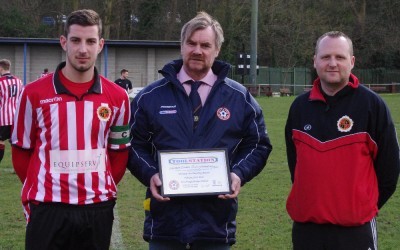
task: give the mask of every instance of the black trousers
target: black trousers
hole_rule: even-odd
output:
[[[6,125],[8,126],[0,126],[0,141],[7,141],[5,140],[10,139],[11,135],[11,125]]]
[[[375,218],[361,226],[350,227],[346,227],[330,224],[301,223],[293,222],[292,236],[293,248],[295,250],[359,250],[377,250],[377,238],[376,221]]]
[[[81,249],[109,249],[111,237],[113,220],[114,220],[113,209],[115,200],[95,204],[83,205],[73,205],[58,203],[41,203],[38,205],[30,204],[31,213],[30,214],[30,219],[27,225],[25,246],[27,250],[36,250]]]

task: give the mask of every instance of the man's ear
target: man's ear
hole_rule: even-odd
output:
[[[221,49],[217,49],[215,57],[218,57],[220,50]]]
[[[104,46],[104,40],[102,37],[99,41],[98,55],[100,52],[101,52]]]
[[[316,55],[314,55],[313,58],[313,63],[315,69],[316,67],[316,62],[315,64],[316,59]]]
[[[66,48],[67,38],[63,35],[60,36],[60,41],[61,47],[62,47],[65,52],[66,50]]]
[[[351,59],[351,66],[352,64],[351,69],[355,68],[354,67],[355,63],[355,56],[352,56]]]

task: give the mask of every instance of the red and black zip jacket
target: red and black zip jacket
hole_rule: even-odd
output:
[[[382,99],[376,94],[360,84],[355,76],[351,75],[348,85],[332,97],[327,96],[322,92],[319,79],[315,80],[312,90],[296,98],[290,109],[285,131],[288,162],[293,185],[287,201],[286,208],[291,218],[297,222],[311,222],[319,224],[327,223],[345,226],[352,226],[361,225],[371,220],[395,191],[400,169],[399,148],[394,125],[388,108]]]

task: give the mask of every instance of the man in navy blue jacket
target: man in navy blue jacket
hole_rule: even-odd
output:
[[[167,64],[160,72],[165,77],[144,88],[135,98],[132,103],[132,117],[131,122],[132,146],[129,159],[128,167],[135,177],[148,187],[144,204],[145,210],[144,239],[149,242],[150,249],[226,249],[235,243],[237,198],[241,187],[261,172],[272,149],[267,133],[262,112],[259,105],[243,86],[227,77],[230,65],[215,59],[218,55],[224,39],[222,29],[219,23],[205,12],[200,12],[197,16],[184,25],[181,34],[181,50],[182,60],[177,60]],[[215,149],[226,148],[231,181],[230,185],[232,192],[228,194],[176,197],[168,197],[160,195],[160,186],[169,184],[161,183],[157,153],[161,150]],[[201,100],[201,110],[199,114],[192,110],[192,103],[189,96],[193,82],[201,82],[197,90]]]

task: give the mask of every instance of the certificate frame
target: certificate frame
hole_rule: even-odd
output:
[[[161,191],[161,195],[164,197],[187,196],[213,195],[228,194],[232,194],[231,185],[231,180],[227,149],[221,148],[215,149],[205,149],[183,150],[162,150],[158,151],[159,174],[162,182]]]

